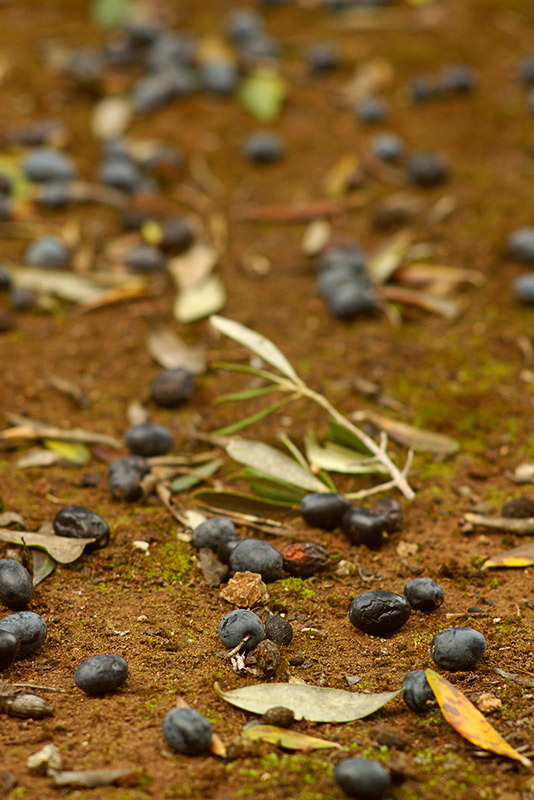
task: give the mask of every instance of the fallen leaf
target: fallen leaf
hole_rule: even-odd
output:
[[[310,430],[303,439],[307,456],[309,463],[323,470],[349,474],[382,473],[386,471],[382,464],[368,456],[332,442],[327,442],[323,447],[319,444],[314,433]]]
[[[31,551],[33,567],[33,585],[36,586],[39,584],[55,570],[56,562],[46,551],[34,548]]]
[[[24,521],[21,515],[16,512],[8,511],[0,513],[0,527],[8,527],[15,524],[24,527]]]
[[[394,237],[374,256],[369,261],[366,268],[369,276],[373,284],[380,285],[386,283],[399,267],[413,239],[413,234],[408,230],[402,230]]]
[[[212,754],[222,758],[226,758],[227,752],[226,747],[224,743],[220,737],[215,733],[213,733],[212,736],[209,749]]]
[[[379,293],[380,297],[388,301],[411,305],[418,307],[451,321],[456,320],[461,312],[461,307],[459,303],[450,299],[445,298],[432,295],[432,294],[392,285],[380,286]]]
[[[186,474],[178,477],[173,480],[169,487],[172,494],[176,494],[192,487],[202,482],[218,471],[223,464],[223,459],[213,459],[213,460],[192,469]]]
[[[65,442],[78,442],[88,444],[99,444],[106,445],[115,449],[121,449],[123,445],[120,441],[108,435],[96,433],[79,428],[67,429],[58,428],[44,423],[14,414],[6,414],[8,420],[13,423],[13,427],[8,428],[0,432],[0,439],[55,439]]]
[[[34,533],[26,531],[20,532],[13,531],[4,528],[0,528],[0,540],[8,543],[40,548],[45,551],[56,561],[60,563],[71,563],[81,556],[86,544],[92,543],[96,540],[93,538],[76,539],[48,534]]]
[[[152,358],[165,369],[172,369],[183,368],[196,375],[206,372],[206,349],[201,345],[189,345],[176,333],[169,327],[155,321],[150,321],[151,328],[147,337],[147,349]]]
[[[440,283],[449,283],[453,285],[467,283],[477,286],[483,285],[486,279],[484,275],[478,270],[423,263],[414,263],[400,268],[397,272],[396,277],[400,282],[413,284]]]
[[[276,205],[255,205],[246,207],[241,216],[242,220],[272,223],[284,223],[293,224],[307,222],[322,217],[329,217],[343,214],[352,209],[360,208],[366,204],[366,199],[359,195],[352,195],[340,198],[333,198],[311,202],[307,205],[296,206]]]
[[[173,309],[174,316],[177,321],[184,324],[189,324],[210,316],[223,308],[226,302],[226,290],[218,276],[212,275],[202,282],[181,291],[176,298]]]
[[[132,769],[101,769],[99,770],[84,770],[60,771],[50,770],[49,774],[52,778],[54,786],[59,787],[86,788],[92,788],[98,786],[106,786],[114,784],[132,773]]]
[[[55,440],[53,439],[45,439],[44,442],[45,447],[60,456],[61,459],[80,466],[87,464],[91,458],[91,451],[82,443],[76,443]]]
[[[326,219],[319,218],[312,221],[308,224],[304,232],[301,245],[303,254],[309,257],[313,257],[322,251],[329,241],[332,235],[332,227],[330,222]]]
[[[244,730],[242,735],[246,738],[252,741],[261,741],[280,746],[286,749],[307,752],[318,749],[328,749],[330,748],[343,749],[338,743],[307,735],[299,732],[286,729],[271,725],[256,725]]]
[[[277,706],[283,706],[293,711],[296,719],[304,719],[314,722],[330,722],[337,723],[350,722],[367,716],[375,712],[399,694],[401,690],[371,694],[349,692],[337,689],[286,683],[257,684],[225,692],[215,682],[214,687],[219,697],[244,710],[261,715],[271,708]]]
[[[518,546],[493,556],[486,560],[481,569],[507,567],[507,568],[520,567],[524,567],[534,565],[534,541],[526,544]]]
[[[357,175],[360,164],[359,158],[350,152],[340,157],[332,167],[326,173],[322,181],[322,185],[325,192],[329,197],[341,197],[346,194],[353,184]]]
[[[105,140],[111,140],[120,138],[127,131],[133,116],[133,105],[131,100],[127,97],[115,95],[102,98],[94,105],[90,123],[93,135],[98,139]]]
[[[288,85],[285,79],[273,68],[260,67],[244,78],[238,90],[238,101],[244,109],[261,122],[272,122],[279,116],[288,93]]]
[[[215,248],[204,242],[198,242],[191,247],[183,254],[170,259],[167,264],[167,268],[171,275],[178,289],[185,290],[202,283],[211,275],[220,258],[220,254]]]
[[[41,448],[36,448],[29,451],[16,460],[15,466],[20,469],[36,468],[36,467],[40,468],[55,465],[61,461],[61,456],[55,452]]]
[[[459,443],[447,436],[422,429],[389,418],[373,411],[354,412],[353,418],[358,421],[368,420],[378,428],[386,432],[390,438],[402,445],[422,452],[431,452],[441,455],[453,454],[459,449]]]
[[[192,500],[200,504],[223,512],[235,512],[245,514],[250,514],[260,516],[278,511],[287,514],[291,513],[287,503],[258,497],[241,492],[226,490],[213,490],[201,489],[194,493]]]
[[[427,680],[432,689],[445,719],[459,734],[472,743],[481,748],[516,760],[528,767],[532,766],[530,760],[519,753],[509,745],[476,707],[453,685],[447,680],[431,669],[426,669],[425,672]]]
[[[329,490],[324,483],[298,465],[292,458],[262,442],[243,439],[235,437],[229,440],[224,446],[229,456],[240,463],[259,470],[264,474],[271,475],[278,480],[312,492],[328,492]]]
[[[90,277],[66,270],[61,270],[14,266],[5,266],[16,288],[26,288],[38,292],[49,294],[74,303],[95,304],[103,297],[113,292],[125,294],[146,291],[146,279],[142,276],[129,277],[119,276],[105,272],[93,273]]]
[[[78,406],[85,409],[90,407],[91,403],[84,391],[77,385],[71,381],[63,378],[59,376],[50,374],[46,376],[47,383],[57,391],[73,400],[76,404]]]
[[[490,530],[506,531],[519,536],[534,534],[534,518],[493,517],[491,517],[471,512],[467,512],[463,518],[466,524],[483,527]]]

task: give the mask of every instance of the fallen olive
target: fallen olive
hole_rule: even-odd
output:
[[[128,448],[133,454],[148,458],[163,455],[169,452],[172,448],[174,444],[173,436],[169,429],[164,426],[150,422],[145,422],[130,427],[126,433],[125,437],[125,441]]]
[[[186,369],[177,368],[163,370],[156,376],[152,382],[151,389],[151,398],[158,406],[171,409],[179,406],[191,398],[193,393],[195,384],[195,376]]]
[[[260,618],[254,612],[244,609],[235,609],[224,616],[219,625],[218,630],[219,639],[224,646],[228,649],[232,649],[236,647],[247,637],[247,641],[243,644],[241,650],[244,652],[249,652],[255,648],[264,638],[265,632],[263,624]]]
[[[55,516],[53,522],[54,531],[56,535],[74,538],[96,538],[95,542],[86,545],[85,551],[90,552],[107,547],[110,537],[110,530],[106,521],[95,512],[83,506],[72,505],[63,508]]]
[[[269,614],[266,618],[264,626],[265,628],[265,634],[267,638],[281,645],[285,646],[289,645],[293,638],[293,629],[290,623],[284,618],[275,614]]]
[[[418,713],[422,713],[428,710],[428,702],[434,699],[434,694],[427,680],[425,670],[415,670],[407,673],[404,678],[401,685],[404,690],[403,694],[403,698],[409,708]]]
[[[0,672],[1,672],[8,668],[13,662],[18,654],[20,645],[15,635],[9,631],[0,629]]]
[[[279,576],[283,567],[283,562],[282,557],[278,551],[268,543],[258,539],[250,538],[246,538],[239,541],[230,554],[229,563],[230,568],[235,572],[244,572],[248,571],[261,574],[262,578],[265,582],[271,582],[276,580]]]
[[[391,786],[391,779],[388,772],[377,762],[371,760],[359,758],[347,758],[338,762],[334,771],[334,777],[335,781],[347,795],[364,800],[380,800]]]
[[[408,582],[404,588],[404,595],[413,609],[428,612],[436,610],[443,603],[444,597],[444,592],[437,582],[429,578],[423,577],[418,577]]]
[[[114,654],[99,654],[88,658],[79,665],[75,671],[74,680],[77,686],[89,695],[99,695],[114,691],[125,683],[128,676],[128,666],[126,661],[122,656]]]
[[[16,611],[24,609],[27,607],[32,598],[34,589],[32,579],[29,573],[22,564],[15,560],[10,558],[2,558],[0,561],[0,602],[9,608]]]
[[[19,657],[23,657],[35,653],[44,645],[47,635],[47,626],[45,620],[39,615],[30,611],[19,611],[0,620],[0,630],[6,631],[13,634],[16,638],[19,644]]]
[[[403,516],[402,509],[397,499],[392,496],[387,495],[374,502],[371,508],[372,512],[385,518],[387,523],[387,532],[391,534],[400,530],[402,526]]]
[[[502,508],[501,514],[503,517],[520,518],[527,518],[534,517],[534,498],[526,496],[520,496],[522,497],[515,498],[505,503]]]
[[[24,262],[30,266],[49,267],[66,267],[70,259],[70,254],[68,249],[60,238],[53,236],[46,236],[34,240],[29,246],[25,252],[23,258]]]
[[[440,632],[433,637],[430,648],[430,655],[438,667],[452,671],[465,671],[474,669],[487,650],[486,640],[480,632],[468,627],[455,627]]]
[[[168,745],[175,750],[186,755],[198,755],[209,748],[213,732],[211,724],[208,719],[191,708],[174,708],[165,715],[162,725],[163,735]]]
[[[108,469],[109,488],[112,495],[115,499],[123,499],[129,502],[134,502],[142,497],[143,491],[141,485],[142,478],[150,471],[150,467],[143,457],[135,455],[121,457],[110,462]]]
[[[283,567],[285,571],[292,575],[300,577],[308,577],[322,571],[329,569],[331,563],[329,554],[323,546],[310,542],[296,542],[288,545],[280,551],[283,561]]]
[[[374,513],[365,508],[357,507],[349,509],[343,517],[341,527],[344,534],[353,545],[364,545],[371,549],[380,549],[383,542],[383,535],[388,526],[388,522],[385,517]]]
[[[234,523],[230,519],[224,518],[212,518],[204,521],[194,529],[192,536],[192,544],[198,549],[206,547],[214,550],[218,550],[219,546],[226,541],[235,537],[236,535]]]
[[[325,530],[333,530],[341,524],[342,517],[350,508],[350,503],[343,495],[332,493],[311,493],[304,496],[301,505],[301,514],[304,520],[311,526]]]
[[[349,612],[350,622],[358,629],[371,635],[383,637],[391,635],[402,627],[410,617],[411,608],[405,597],[388,591],[374,590],[357,595],[352,601]]]

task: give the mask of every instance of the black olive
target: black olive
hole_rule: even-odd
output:
[[[309,493],[303,498],[301,504],[301,513],[304,520],[311,526],[325,530],[333,530],[341,524],[342,517],[350,507],[350,503],[343,495],[334,493]]]
[[[358,629],[371,635],[384,637],[394,633],[402,627],[410,617],[411,608],[405,597],[388,591],[374,590],[357,595],[352,601],[349,612],[350,622]]]
[[[437,582],[429,578],[423,577],[419,577],[408,582],[404,588],[404,594],[411,607],[416,610],[429,612],[437,609],[443,603],[444,597],[444,592]]]
[[[53,527],[56,535],[74,538],[95,538],[96,542],[86,545],[85,551],[89,552],[103,548],[108,545],[110,537],[110,530],[106,521],[95,512],[83,506],[71,505],[60,510],[53,519]]]
[[[388,529],[388,520],[383,516],[375,514],[367,509],[359,507],[355,507],[348,510],[343,517],[341,527],[343,532],[352,544],[357,545],[363,544],[371,549],[378,549],[382,546],[384,532]]]
[[[476,630],[466,627],[455,627],[440,632],[433,637],[430,648],[430,655],[438,667],[452,671],[450,672],[473,670],[485,653],[487,646],[484,636]]]

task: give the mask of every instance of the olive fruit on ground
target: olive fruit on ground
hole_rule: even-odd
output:
[[[53,528],[56,535],[74,538],[96,538],[95,542],[86,545],[85,551],[89,552],[103,548],[108,545],[110,537],[110,530],[106,521],[95,512],[85,507],[76,505],[70,505],[60,510],[53,519]]]
[[[126,193],[133,194],[139,190],[142,184],[143,177],[137,165],[130,159],[123,156],[109,156],[103,160],[99,166],[97,175],[98,181],[104,185]]]
[[[375,156],[386,162],[394,162],[399,160],[403,154],[404,150],[404,143],[401,137],[396,134],[387,132],[376,135],[372,141],[372,150]]]
[[[243,572],[248,571],[261,574],[262,578],[265,582],[271,582],[276,580],[282,571],[283,567],[283,562],[282,557],[278,551],[268,543],[258,539],[250,538],[246,538],[241,540],[231,552],[229,562],[230,569],[236,572]]]
[[[374,502],[371,508],[372,512],[385,518],[387,523],[387,532],[391,534],[400,530],[402,526],[403,516],[402,508],[397,499],[390,495],[387,495]]]
[[[114,654],[98,654],[90,657],[81,663],[75,671],[74,680],[77,686],[89,695],[99,695],[114,691],[125,683],[128,676],[128,666],[126,661],[122,656]]]
[[[142,497],[141,479],[150,471],[149,465],[143,457],[135,455],[121,457],[113,460],[108,467],[108,474],[109,488],[112,495],[115,499],[123,499],[129,502],[134,502]]]
[[[284,618],[275,614],[269,614],[266,618],[264,626],[265,628],[265,636],[278,644],[286,646],[289,645],[293,637],[293,629],[290,623]]]
[[[359,121],[367,123],[376,123],[384,121],[389,115],[389,105],[383,98],[376,96],[370,96],[360,101],[357,105],[355,111],[356,116]]]
[[[10,558],[2,558],[0,561],[0,602],[9,608],[16,611],[24,609],[27,607],[32,598],[34,589],[32,579],[29,573],[22,564],[15,560]]]
[[[165,269],[165,258],[162,252],[159,248],[152,245],[143,243],[132,247],[126,254],[124,262],[130,271],[136,273],[147,273],[160,271]]]
[[[528,305],[534,305],[534,273],[527,273],[516,278],[513,284],[513,296],[516,301]]]
[[[128,449],[134,454],[148,458],[166,454],[171,450],[174,444],[173,436],[171,432],[167,427],[151,422],[145,422],[130,427],[126,433],[125,440]]]
[[[382,637],[392,634],[401,628],[409,618],[411,613],[411,608],[405,597],[389,591],[379,590],[365,592],[355,597],[350,605],[349,616],[350,622],[358,629],[371,635]]]
[[[510,255],[519,261],[526,263],[530,263],[534,262],[534,227],[523,227],[511,233],[508,238],[507,243],[507,248]]]
[[[348,280],[338,285],[338,286],[328,294],[324,296],[330,312],[337,319],[349,321],[361,316],[366,316],[375,313],[378,307],[375,293],[372,287],[365,285],[359,280]]]
[[[415,670],[407,673],[404,678],[401,685],[404,690],[403,694],[403,698],[409,708],[418,713],[422,713],[428,710],[428,702],[434,699],[434,694],[426,677],[425,670]]]
[[[159,33],[147,50],[145,62],[150,71],[157,72],[169,67],[179,65],[190,64],[193,60],[195,56],[196,43],[194,38],[190,34],[167,30]]]
[[[52,180],[69,180],[75,177],[77,173],[76,167],[70,158],[60,151],[47,147],[39,147],[29,151],[23,160],[22,165],[23,172],[31,181],[38,182],[44,182]]]
[[[12,308],[16,311],[25,311],[34,307],[37,302],[37,293],[33,290],[27,287],[21,286],[15,286],[11,289],[10,296],[10,303]]]
[[[0,620],[0,630],[7,631],[15,636],[20,646],[19,652],[19,656],[22,657],[35,653],[44,645],[47,635],[47,626],[45,620],[39,615],[30,611],[19,611]]]
[[[303,518],[310,526],[330,531],[340,526],[344,514],[350,509],[350,503],[343,495],[332,493],[309,493],[302,498],[301,507],[301,514]]]
[[[321,272],[333,269],[342,266],[350,270],[350,274],[357,275],[361,275],[365,274],[366,262],[366,257],[362,250],[353,244],[347,245],[333,245],[325,249],[320,255],[317,262],[318,271]]]
[[[5,630],[0,629],[0,672],[1,672],[8,668],[14,661],[19,651],[19,642],[14,634]]]
[[[71,201],[71,194],[68,182],[55,180],[44,183],[37,191],[34,199],[37,204],[46,208],[55,209],[64,208]]]
[[[235,64],[225,60],[221,59],[217,60],[208,61],[200,66],[200,80],[202,88],[206,91],[212,94],[224,96],[230,95],[236,90],[239,78],[239,72]]]
[[[534,498],[526,496],[520,496],[505,503],[502,508],[501,514],[503,517],[520,518],[527,518],[534,517]]]
[[[241,540],[241,538],[236,535],[222,540],[219,544],[217,548],[217,557],[221,563],[228,565],[229,564],[230,556],[234,548],[238,545]]]
[[[452,671],[465,671],[474,669],[485,653],[487,648],[486,640],[480,632],[468,627],[453,627],[440,632],[433,637],[430,648],[430,655],[438,667]]]
[[[227,35],[234,44],[239,45],[251,40],[263,31],[263,19],[261,15],[253,9],[236,8],[229,12],[226,18],[225,25]]]
[[[334,771],[334,780],[347,795],[364,800],[380,800],[391,786],[391,779],[388,772],[378,762],[361,758],[347,758],[338,762]]]
[[[317,42],[310,47],[307,52],[305,57],[307,66],[310,73],[314,74],[321,73],[335,69],[339,66],[340,60],[340,52],[338,48],[335,44],[328,42]]]
[[[243,609],[235,609],[224,616],[219,624],[218,631],[219,638],[222,644],[229,650],[237,647],[244,638],[248,636],[250,637],[241,648],[243,652],[250,652],[264,639],[265,635],[264,625],[259,617],[251,611]]]
[[[70,254],[68,249],[60,238],[53,236],[46,236],[35,239],[26,250],[24,254],[23,259],[26,264],[31,266],[48,267],[66,267],[70,259]]]
[[[411,100],[416,103],[423,102],[427,102],[436,98],[439,94],[439,88],[434,78],[427,75],[421,75],[415,77],[410,83],[408,89],[409,95]]]
[[[242,148],[242,152],[245,159],[253,163],[264,164],[273,163],[281,159],[285,154],[286,147],[284,142],[279,135],[273,132],[265,131],[258,131],[248,136],[243,143]]]
[[[194,234],[190,224],[186,219],[179,217],[175,217],[165,221],[161,225],[161,239],[158,244],[162,251],[178,254],[188,249],[192,243],[194,238]]]
[[[283,561],[283,567],[285,571],[292,575],[300,577],[308,577],[322,571],[329,569],[331,564],[330,556],[325,548],[315,543],[309,542],[295,542],[286,546],[280,551]]]
[[[432,152],[420,152],[411,157],[406,166],[408,178],[411,182],[420,186],[427,187],[435,186],[444,182],[448,176],[448,166],[441,156]]]
[[[12,286],[12,280],[10,274],[4,269],[0,265],[0,292],[5,291],[9,291]]]
[[[353,507],[348,510],[343,517],[341,527],[344,534],[352,544],[357,545],[363,544],[371,549],[378,549],[382,546],[384,532],[387,530],[388,522],[386,518],[361,507]]]
[[[194,529],[192,536],[192,544],[198,549],[206,547],[216,551],[221,543],[236,536],[234,523],[230,519],[224,518],[212,518],[204,521]]]
[[[189,400],[193,393],[195,384],[195,376],[186,369],[177,368],[175,369],[166,369],[159,372],[152,382],[151,387],[151,399],[159,406],[165,408],[176,408],[188,400]]]
[[[212,726],[208,719],[191,708],[174,708],[165,715],[162,725],[163,736],[170,747],[179,752],[188,755],[198,755],[209,748],[213,732]]]
[[[440,73],[439,80],[441,91],[446,95],[468,94],[474,89],[477,83],[477,73],[471,66],[462,64],[453,64],[445,67]]]
[[[521,81],[525,83],[528,86],[534,86],[534,55],[529,55],[524,58],[519,67],[518,75]]]
[[[432,579],[424,577],[418,577],[408,582],[404,588],[404,595],[413,609],[428,612],[436,610],[443,603],[444,597],[444,592],[440,585]]]

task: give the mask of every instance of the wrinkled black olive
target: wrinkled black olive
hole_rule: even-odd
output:
[[[32,579],[29,573],[22,564],[15,560],[10,558],[2,558],[0,561],[0,602],[13,610],[21,610],[27,607],[32,598],[34,589]]]
[[[293,638],[293,629],[290,623],[284,618],[278,615],[273,614],[269,614],[266,618],[264,626],[265,628],[265,634],[267,638],[281,645],[288,646]]]
[[[132,453],[148,458],[166,454],[171,450],[174,444],[174,440],[172,434],[169,429],[164,426],[150,422],[145,422],[130,427],[126,433],[125,438],[126,445]]]
[[[86,545],[85,551],[89,552],[103,548],[108,545],[110,537],[110,530],[106,521],[95,512],[85,507],[76,505],[70,505],[60,510],[54,518],[53,523],[54,532],[58,535],[73,538],[96,538],[95,542]]]
[[[19,644],[19,656],[22,657],[35,653],[44,645],[47,635],[47,626],[45,620],[39,615],[30,611],[19,611],[0,620],[0,629],[13,634],[16,638]]]
[[[259,164],[268,164],[273,163],[279,160],[284,156],[286,148],[284,143],[280,136],[270,131],[259,131],[252,134],[246,138],[242,146],[242,152],[245,159],[251,162]]]
[[[415,670],[407,673],[404,678],[401,685],[404,690],[403,694],[403,698],[409,708],[418,713],[422,713],[428,710],[428,702],[434,699],[434,694],[426,677],[425,670]]]
[[[430,648],[430,655],[438,667],[452,671],[465,671],[474,669],[485,653],[487,646],[485,638],[480,632],[468,627],[455,627],[440,632],[433,637]]]
[[[359,507],[355,507],[348,510],[343,517],[341,527],[343,532],[352,544],[357,545],[364,545],[371,549],[379,549],[383,542],[383,534],[387,530],[388,524],[387,519],[381,515],[375,514],[367,509]]]
[[[352,601],[349,612],[350,622],[358,629],[371,635],[385,637],[399,630],[409,618],[411,613],[411,608],[405,597],[388,591],[374,590],[357,595]]]
[[[264,627],[262,621],[254,612],[244,609],[235,609],[224,616],[219,625],[218,632],[221,643],[228,649],[232,649],[238,646],[243,639],[248,636],[250,637],[242,646],[242,652],[250,652],[264,639],[265,633]]]
[[[109,463],[108,469],[109,487],[112,496],[116,499],[123,499],[129,502],[134,502],[142,497],[141,479],[150,471],[149,465],[143,457],[135,455],[121,457]]]
[[[309,493],[302,499],[301,506],[301,514],[303,518],[310,526],[326,530],[333,530],[341,524],[342,517],[350,508],[350,503],[343,495],[332,493]]]
[[[243,572],[248,571],[261,574],[262,578],[265,582],[271,582],[276,580],[279,576],[283,568],[283,561],[281,555],[276,549],[266,542],[262,540],[251,538],[247,538],[241,540],[232,551],[230,555],[229,564],[230,568],[235,572]]]

